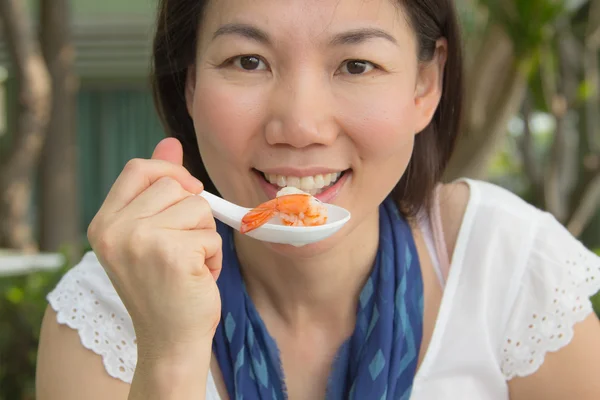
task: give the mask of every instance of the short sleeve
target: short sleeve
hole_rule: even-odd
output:
[[[546,213],[540,220],[540,224],[527,256],[523,273],[517,284],[519,285],[516,298],[508,319],[507,329],[501,349],[501,369],[506,379],[533,374],[542,364],[547,353],[556,351],[567,345],[572,339],[574,325],[593,313],[590,297],[600,290],[600,258],[589,250],[566,230],[554,217]]]
[[[83,346],[101,356],[106,370],[111,376],[127,383],[131,383],[137,359],[137,348],[134,328],[128,312],[120,299],[106,273],[93,252],[87,252],[81,261],[64,275],[57,285],[47,296],[50,305],[57,312],[57,321],[77,331]]]

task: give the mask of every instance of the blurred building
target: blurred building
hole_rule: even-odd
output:
[[[127,160],[134,157],[148,157],[157,141],[165,135],[154,110],[148,83],[149,57],[154,22],[155,0],[74,0],[73,5],[73,34],[76,51],[76,70],[80,80],[77,109],[77,130],[80,153],[79,171],[82,218],[82,234],[102,202],[109,188]],[[8,143],[15,120],[17,82],[10,70],[10,62],[0,35],[0,148]],[[36,16],[35,2],[30,0],[32,15]]]

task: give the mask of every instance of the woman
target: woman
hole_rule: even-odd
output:
[[[263,0],[162,0],[153,51],[155,98],[170,137],[157,145],[151,160],[133,160],[124,168],[87,232],[94,250],[64,277],[48,298],[50,303],[41,334],[37,383],[39,399],[316,399],[600,399],[600,381],[586,376],[600,376],[600,327],[587,298],[600,288],[600,260],[571,236],[556,220],[500,188],[470,179],[439,185],[458,132],[462,93],[460,44],[454,6],[450,0],[303,0],[295,1]],[[278,189],[289,185],[314,192],[319,199],[348,208],[353,218],[340,232],[322,242],[300,247],[259,242],[215,222],[205,201],[197,195],[204,187],[239,205],[253,207],[275,196]]]

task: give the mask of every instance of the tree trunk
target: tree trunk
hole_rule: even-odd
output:
[[[78,165],[77,160],[78,156],[75,120],[76,100],[78,81],[74,69],[75,50],[72,42],[69,0],[40,0],[40,6],[42,50],[52,78],[53,98],[50,120],[40,166],[40,248],[46,251],[57,251],[61,246],[66,245],[71,248],[77,245],[79,240],[79,210],[77,177]]]
[[[461,177],[484,179],[490,162],[505,139],[507,132],[507,122],[519,109],[523,101],[526,89],[529,64],[526,60],[515,59],[513,46],[511,40],[499,26],[491,24],[477,52],[466,71],[466,97],[461,138],[457,143],[457,147],[445,173],[445,180],[449,181]]]
[[[581,200],[574,212],[567,225],[568,230],[576,237],[580,236],[584,231],[588,224],[598,212],[598,204],[600,204],[600,171],[597,176],[589,182],[581,198]]]
[[[33,177],[38,164],[44,141],[45,131],[49,116],[51,101],[51,87],[50,78],[37,42],[32,31],[30,19],[20,0],[0,0],[0,24],[3,28],[4,38],[15,69],[16,76],[19,83],[19,100],[16,130],[12,135],[12,144],[0,168],[0,246],[28,251],[36,250],[37,246],[32,231],[29,216]]]

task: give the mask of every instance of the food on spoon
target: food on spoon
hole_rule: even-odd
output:
[[[268,201],[258,206],[247,213],[242,219],[240,233],[247,233],[261,226],[276,216],[279,216],[283,224],[289,226],[316,226],[325,224],[327,220],[327,209],[324,204],[310,194],[293,187],[285,187],[278,192],[276,198]]]

